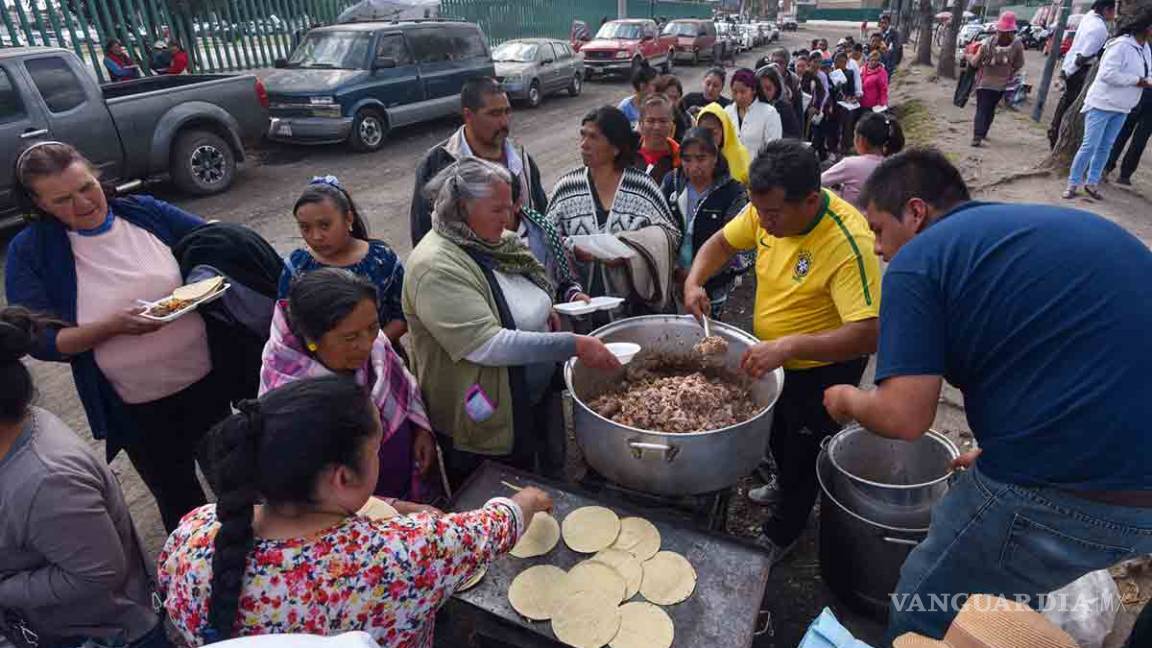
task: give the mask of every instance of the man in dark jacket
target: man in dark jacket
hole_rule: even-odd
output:
[[[903,42],[899,31],[892,24],[891,15],[886,13],[881,16],[879,20],[879,27],[884,41],[888,48],[888,52],[885,64],[888,74],[891,75],[902,60],[903,52]]]
[[[446,140],[436,145],[427,152],[416,169],[415,182],[410,212],[410,224],[413,248],[430,229],[434,201],[425,195],[424,188],[433,177],[461,157],[473,156],[504,166],[521,185],[521,190],[526,197],[526,205],[541,213],[547,213],[547,195],[543,189],[538,168],[525,149],[509,138],[511,106],[506,93],[497,81],[489,77],[477,77],[466,81],[460,93],[464,125]]]

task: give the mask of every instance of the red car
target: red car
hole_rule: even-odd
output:
[[[671,72],[678,38],[673,35],[662,35],[655,21],[646,19],[628,19],[606,22],[600,29],[593,40],[583,44],[579,51],[584,55],[586,73],[590,79],[595,74],[618,73],[628,75],[644,64],[661,68],[664,73]]]
[[[1083,18],[1083,14],[1073,14],[1068,17],[1066,28],[1060,46],[1060,56],[1063,57],[1071,47],[1078,25]],[[1044,53],[1046,55],[1050,52],[1051,38],[1045,42]]]

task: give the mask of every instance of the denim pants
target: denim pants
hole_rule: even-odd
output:
[[[994,120],[996,113],[996,108],[1004,95],[1004,90],[986,89],[982,88],[975,91],[977,105],[974,120],[974,137],[982,139],[986,137]]]
[[[1099,184],[1114,143],[1127,118],[1127,113],[1101,110],[1092,108],[1085,113],[1084,133],[1081,145],[1072,163],[1068,183],[1068,187],[1078,187],[1084,185],[1094,186]]]
[[[946,496],[934,508],[928,536],[907,558],[891,603],[888,642],[909,631],[936,638],[942,638],[961,604],[954,596],[985,592],[1039,606],[1039,596],[1057,590],[1088,572],[1106,568],[1124,560],[1152,552],[1152,508],[1125,507],[1091,501],[1056,489],[1023,487],[993,480],[980,472],[978,466],[958,475]]]

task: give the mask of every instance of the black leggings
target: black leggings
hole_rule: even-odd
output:
[[[974,137],[982,139],[986,137],[994,120],[997,106],[1004,94],[1004,90],[978,89],[976,93],[977,105],[974,121]]]
[[[786,370],[783,390],[775,408],[770,441],[770,446],[777,469],[777,480],[781,498],[771,517],[764,525],[764,533],[779,546],[787,546],[797,539],[802,533],[818,493],[815,465],[822,440],[838,432],[841,427],[828,413],[823,404],[823,393],[829,386],[840,384],[858,385],[869,359],[865,357],[841,363],[801,370]]]
[[[177,393],[153,402],[125,406],[137,430],[137,438],[124,446],[129,459],[156,500],[165,529],[170,534],[185,514],[207,502],[196,473],[196,464],[201,440],[210,428],[230,414],[226,398],[222,396],[211,375]],[[206,473],[208,467],[201,461]]]

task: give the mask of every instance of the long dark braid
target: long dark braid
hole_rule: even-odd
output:
[[[251,400],[240,403],[241,415],[231,417],[220,424],[214,432],[210,448],[219,498],[216,507],[216,514],[221,526],[215,537],[212,564],[211,596],[208,614],[208,625],[213,632],[212,641],[232,638],[237,616],[248,554],[253,544],[254,534],[252,524],[255,506],[259,496],[256,482],[259,471],[258,455],[263,426],[258,401]]]
[[[209,433],[204,450],[211,460],[213,484],[219,496],[215,512],[220,525],[214,540],[208,622],[202,638],[208,643],[231,638],[235,631],[248,556],[254,544],[253,517],[255,503],[303,505],[312,504],[317,477],[325,468],[336,465],[348,467],[359,473],[365,452],[376,452],[377,445],[364,442],[380,431],[376,410],[363,388],[347,376],[333,376],[300,380],[267,392],[257,401],[241,402],[240,413],[226,419]],[[362,478],[375,485],[377,474],[364,474]]]

